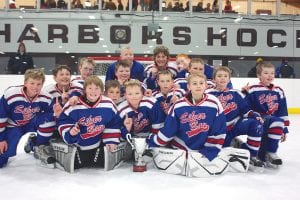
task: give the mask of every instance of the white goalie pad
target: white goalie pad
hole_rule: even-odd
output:
[[[231,147],[226,147],[221,150],[218,156],[219,157],[229,162],[229,167],[228,171],[231,172],[243,173],[247,172],[249,168],[250,158],[250,153],[248,150],[244,149],[239,149]]]
[[[197,177],[201,178],[213,176],[222,174],[228,170],[229,164],[226,160],[219,157],[216,157],[214,160],[210,161],[204,156],[200,153],[195,151],[189,151],[188,154],[186,172],[186,176],[191,177]]]
[[[55,166],[60,169],[61,169],[70,173],[72,173],[74,172],[74,168],[75,156],[78,148],[72,145],[68,145],[61,140],[59,139],[54,139],[50,141],[50,145],[52,148],[53,149],[56,161]]]
[[[160,148],[153,148],[153,161],[155,166],[160,170],[167,173],[179,175],[185,175],[186,161],[186,153],[184,150],[176,149],[163,148],[159,147]]]
[[[131,146],[126,142],[122,142],[118,144],[116,149],[113,152],[109,151],[106,147],[102,147],[104,148],[104,170],[107,171],[112,170],[119,167],[123,162],[131,157],[132,151]]]

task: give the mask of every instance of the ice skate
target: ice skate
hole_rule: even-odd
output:
[[[34,148],[36,140],[37,137],[35,133],[30,133],[30,134],[26,142],[24,147],[24,151],[27,153],[33,152],[34,150]]]
[[[34,157],[40,161],[39,164],[42,166],[49,168],[55,168],[55,161],[56,161],[54,157],[52,148],[49,146],[43,145],[39,145],[41,146],[36,146],[34,149]]]
[[[250,161],[249,170],[255,172],[262,173],[264,170],[264,162],[258,159],[257,157],[253,156],[254,157],[250,157]]]
[[[243,143],[244,143],[240,138],[236,137],[231,141],[230,146],[232,147],[240,149]]]
[[[266,152],[266,153],[265,157],[267,166],[273,168],[278,168],[281,164],[282,166],[282,160],[276,153]]]

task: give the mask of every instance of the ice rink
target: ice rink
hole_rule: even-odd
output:
[[[0,200],[56,200],[63,199],[67,200],[83,199],[81,200],[94,199],[128,199],[130,200],[157,199],[161,200],[182,199],[186,200],[191,199],[199,200],[208,199],[233,200],[237,199],[248,200],[299,200],[300,176],[300,161],[299,157],[300,147],[300,136],[298,131],[300,130],[300,115],[290,115],[291,126],[287,141],[280,145],[279,155],[283,158],[284,163],[282,167],[276,170],[272,169],[267,169],[261,174],[250,172],[244,174],[228,173],[218,177],[204,178],[189,178],[181,176],[166,174],[159,172],[151,164],[147,172],[141,173],[133,173],[130,165],[126,164],[115,170],[106,172],[101,169],[81,169],[72,174],[67,173],[58,169],[48,169],[37,165],[33,155],[24,153],[23,146],[27,136],[23,137],[19,146],[18,155],[11,160],[6,168],[0,170]]]

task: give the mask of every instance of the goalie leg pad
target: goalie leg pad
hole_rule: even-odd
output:
[[[221,150],[218,156],[219,157],[229,162],[229,167],[228,171],[231,172],[243,173],[247,172],[249,168],[250,158],[250,152],[247,150],[243,149],[239,149],[230,147],[226,147]]]
[[[125,160],[131,157],[132,151],[131,146],[129,150],[129,144],[128,146],[127,142],[122,142],[118,144],[116,149],[113,152],[109,151],[106,147],[102,147],[104,148],[104,170],[107,171],[112,170],[119,167]]]
[[[55,168],[55,161],[56,161],[52,147],[47,145],[39,145],[34,148],[34,159],[35,157],[38,161],[37,163],[40,165],[44,167],[51,168]]]
[[[68,145],[65,143],[60,139],[55,139],[50,141],[50,145],[52,148],[53,149],[56,161],[56,167],[60,169],[62,169],[67,172],[72,173],[74,172],[74,168],[75,156],[78,148],[72,145]]]
[[[185,175],[186,163],[186,151],[178,149],[172,149],[159,147],[157,148],[153,148],[153,161],[155,166],[160,170],[167,173],[181,175]]]
[[[229,162],[217,156],[214,160],[210,161],[204,156],[200,153],[195,151],[189,151],[188,154],[186,172],[186,176],[191,177],[197,177],[201,178],[213,176],[222,174],[227,171],[227,170],[229,166]]]

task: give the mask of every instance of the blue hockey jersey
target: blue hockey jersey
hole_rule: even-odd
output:
[[[226,120],[227,130],[231,130],[232,128],[238,121],[240,119],[243,117],[251,117],[254,115],[252,110],[250,110],[249,106],[244,98],[244,96],[240,91],[233,89],[229,90],[227,89],[224,91],[220,91],[216,89],[210,89],[205,92],[213,95],[217,97],[221,103],[223,107],[225,116],[226,116]]]
[[[203,94],[205,95],[202,101],[197,104],[193,104],[191,101],[191,96],[190,94],[186,97],[182,98],[176,102],[170,110],[165,121],[164,127],[157,134],[150,138],[149,146],[164,146],[170,143],[172,147],[187,150],[193,150],[198,151],[212,161],[217,156],[223,145],[226,134],[226,121],[222,106],[217,98],[210,94]]]
[[[32,99],[29,98],[24,91],[24,85],[14,86],[8,88],[4,93],[0,101],[0,141],[4,140],[6,136],[5,135],[5,131],[6,127],[20,127],[25,126],[30,123],[31,123],[33,119],[41,118],[38,120],[42,121],[41,116],[45,116],[43,115],[52,112],[51,103],[51,97],[47,94],[42,92]],[[29,131],[36,131],[34,130],[26,130]],[[24,129],[24,134],[26,131]]]
[[[140,103],[140,104],[137,110],[131,107],[127,101],[122,102],[118,107],[120,118],[121,116],[121,118],[123,122],[127,114],[129,118],[133,118],[133,126],[131,131],[129,132],[133,135],[140,136],[146,136],[152,133],[156,134],[158,131],[163,125],[164,119],[164,115],[163,111],[160,107],[159,102],[157,102],[155,98],[151,97],[146,97],[144,96]],[[125,139],[128,132],[126,128],[123,126],[121,130],[122,132],[122,137]]]
[[[286,98],[283,90],[279,87],[272,84],[268,87],[265,86],[261,84],[256,84],[258,85],[251,85],[247,95],[246,94],[246,98],[251,109],[259,113],[264,117],[265,115],[269,115],[279,117],[283,119],[284,121],[285,128],[290,125],[289,124],[288,114],[287,107]],[[287,129],[284,131],[287,132]]]
[[[88,104],[84,102],[83,97],[81,97],[76,105],[71,106],[67,103],[64,108],[63,112],[58,119],[59,132],[64,140],[67,144],[74,144],[82,149],[80,150],[85,150],[97,148],[102,141],[105,144],[119,144],[121,121],[119,115],[117,114],[117,110],[115,105],[112,100],[104,96],[102,96],[93,106],[89,106]],[[80,132],[78,135],[72,136],[69,131],[77,124],[80,128]]]

